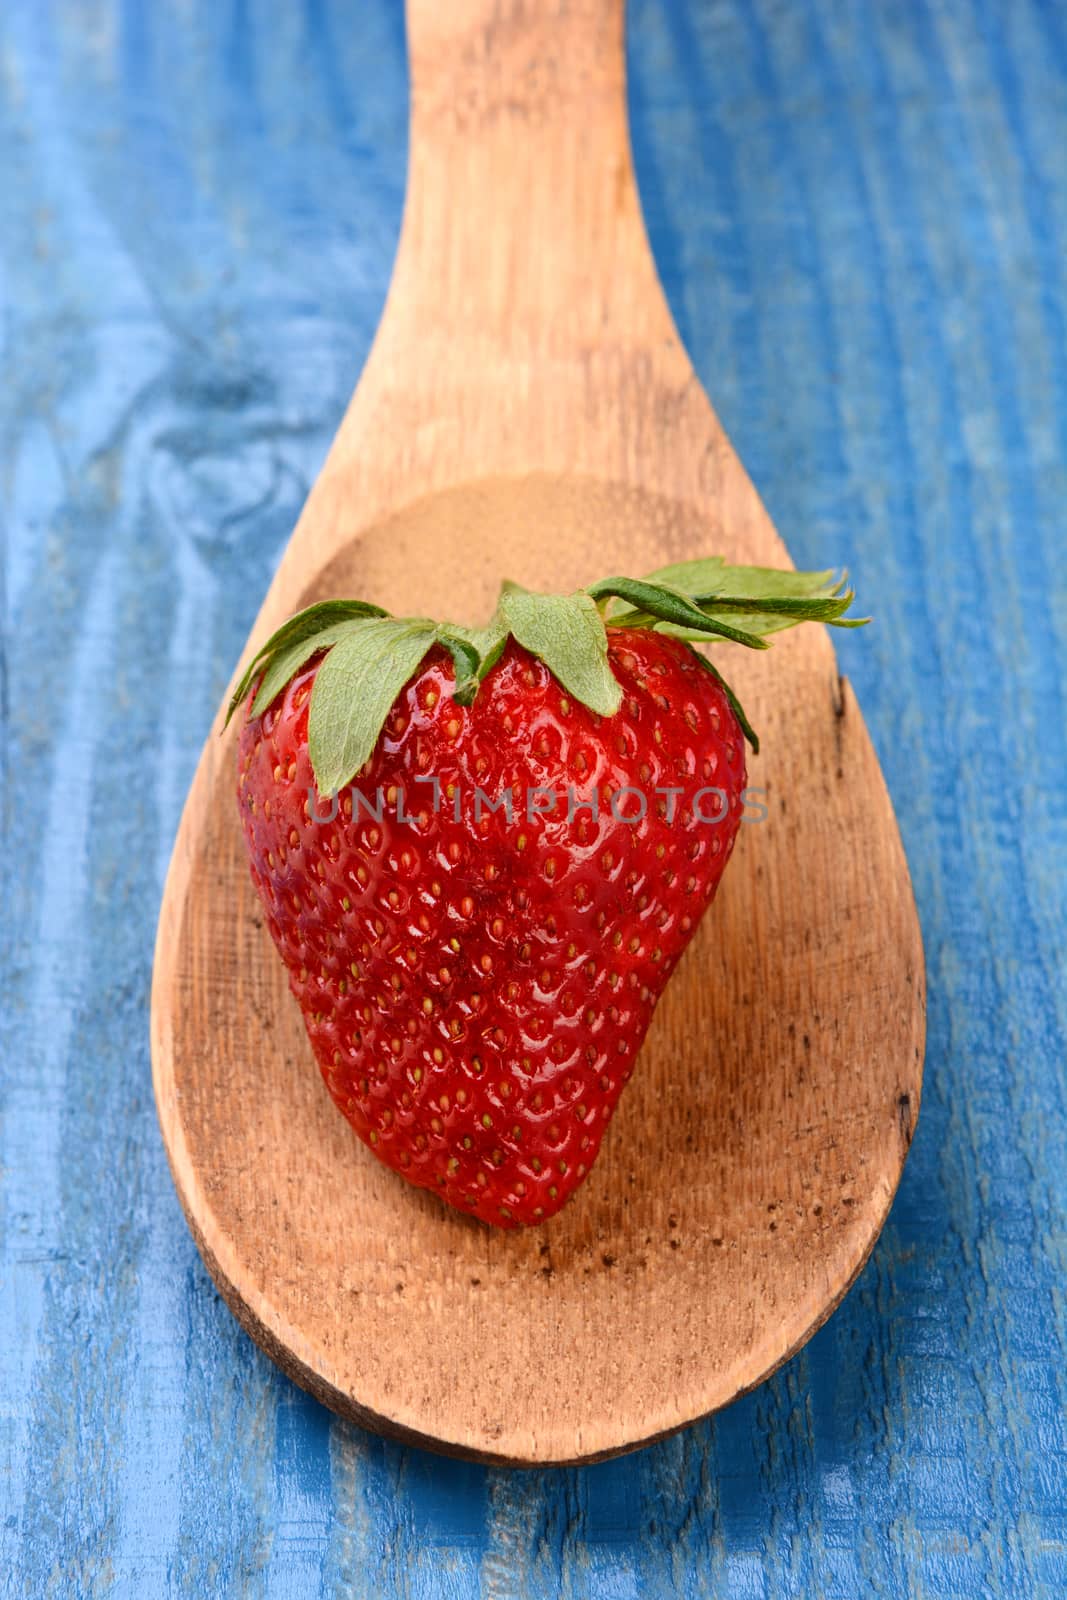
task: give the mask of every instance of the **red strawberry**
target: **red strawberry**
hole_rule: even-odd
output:
[[[806,617],[838,622],[852,596],[825,574],[772,574],[701,561],[641,584],[615,579],[574,596],[533,596],[508,585],[493,625],[482,633],[390,618],[358,602],[331,602],[293,618],[256,657],[234,695],[235,707],[256,681],[255,706],[239,735],[239,799],[254,879],[329,1092],[359,1135],[394,1171],[499,1227],[540,1222],[558,1210],[587,1175],[647,1030],[657,999],[716,889],[734,843],[744,802],[746,722],[730,691],[684,638],[720,635],[760,647],[765,633]],[[606,628],[598,606],[614,596],[630,603]]]

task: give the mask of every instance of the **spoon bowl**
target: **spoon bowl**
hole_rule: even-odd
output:
[[[790,632],[766,654],[730,649],[729,673],[764,743],[749,780],[759,791],[716,899],[668,987],[592,1173],[565,1210],[539,1228],[502,1233],[452,1211],[378,1164],[331,1105],[250,883],[235,801],[235,727],[207,742],[182,821],[161,912],[152,1008],[154,1082],[162,1127],[180,1199],[208,1267],[239,1320],[285,1371],[332,1408],[377,1429],[446,1452],[527,1465],[610,1456],[670,1432],[751,1388],[798,1348],[832,1311],[865,1261],[889,1208],[918,1113],[924,1029],[922,952],[906,863],[876,756],[824,629]],[[514,7],[505,22],[488,0],[440,8],[420,0],[408,8],[413,75],[412,167],[403,236],[388,307],[368,368],[252,633],[254,645],[295,608],[332,595],[360,595],[399,612],[484,621],[505,575],[543,591],[716,552],[735,562],[788,565],[788,557],[681,352],[654,274],[637,207],[625,130],[621,6],[574,4],[549,27],[543,6]]]

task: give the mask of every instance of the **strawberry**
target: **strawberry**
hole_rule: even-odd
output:
[[[665,569],[645,580],[611,579],[569,596],[535,595],[505,584],[496,617],[483,631],[390,616],[363,601],[328,601],[295,616],[257,653],[238,685],[230,711],[252,696],[239,739],[238,798],[254,881],[328,1090],[359,1136],[389,1167],[458,1208],[500,1227],[539,1223],[560,1209],[590,1171],[665,984],[716,890],[736,839],[746,783],[745,742],[757,742],[734,695],[692,643],[720,637],[762,649],[770,632],[804,619],[842,624],[853,594],[831,575],[734,568],[714,559]]]

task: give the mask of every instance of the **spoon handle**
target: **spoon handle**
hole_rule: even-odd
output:
[[[474,345],[524,363],[539,356],[572,355],[613,340],[645,342],[650,333],[671,331],[643,226],[629,146],[626,103],[623,0],[408,0],[408,30],[412,88],[411,137],[408,194],[391,304],[401,306],[409,335],[431,328],[469,351]]]
[[[321,567],[350,544],[357,521],[367,524],[410,499],[413,482],[424,492],[493,476],[536,472],[582,474],[701,502],[740,499],[741,524],[752,521],[752,493],[719,429],[678,338],[655,268],[641,213],[629,143],[625,75],[624,0],[408,0],[411,113],[409,169],[401,236],[387,302],[370,357],[278,577]]]

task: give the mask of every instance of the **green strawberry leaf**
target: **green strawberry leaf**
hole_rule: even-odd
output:
[[[655,628],[660,623],[673,632],[679,629],[696,632],[697,638],[715,635],[757,649],[767,648],[762,638],[717,618],[712,618],[688,596],[668,586],[623,578],[610,578],[592,585],[587,592],[597,601],[615,597],[629,602],[635,609],[618,617],[609,617],[607,621],[617,626],[642,626]]]
[[[382,608],[360,600],[331,600],[315,603],[292,616],[272,634],[248,664],[233,693],[227,709],[226,725],[247,697],[257,670],[268,659],[340,622],[361,617],[384,617],[388,615]],[[268,709],[270,701],[260,703],[260,710]],[[293,669],[293,674],[304,664],[301,660]]]
[[[531,593],[513,584],[505,584],[499,600],[499,613],[508,630],[522,646],[541,659],[567,691],[593,711],[611,717],[620,706],[623,692],[608,663],[608,644],[604,623],[590,593],[581,592],[569,595],[547,595]]]
[[[359,628],[366,619],[354,618],[325,628],[309,637],[299,638],[270,657],[261,679],[255,687],[252,703],[254,714],[260,715],[269,709],[291,680],[313,656],[332,647],[352,631]]]
[[[743,617],[743,632],[760,638],[792,626],[801,621],[818,621],[841,627],[863,626],[867,619],[846,618],[843,614],[855,598],[844,573],[838,575],[831,569],[813,573],[728,565],[720,557],[666,566],[651,574],[646,582],[684,594],[699,608],[707,622],[731,627],[731,617]],[[647,626],[644,615],[636,608],[608,615],[612,626]]]
[[[755,755],[759,753],[760,743],[758,736],[748,719],[741,703],[731,686],[708,658],[698,651],[692,652],[703,668],[709,672],[722,689],[745,738]]]
[[[786,569],[728,565],[723,558],[715,557],[665,566],[647,575],[647,582],[666,584],[698,599],[708,599],[716,595],[738,593],[756,597],[806,596],[839,593],[845,586],[846,575],[827,569],[817,572]]]
[[[506,645],[509,633],[497,614],[487,627],[478,629],[450,623],[442,634],[442,641],[447,642],[446,637],[457,638],[465,643],[477,658],[473,682],[469,678],[461,684],[457,667],[457,686],[453,697],[460,706],[472,704],[481,683],[496,664]]]
[[[422,620],[401,621],[391,618],[368,618],[358,625],[329,651],[317,672],[310,702],[308,736],[309,755],[319,794],[329,797],[345,786],[370,758],[386,718],[396,698],[439,636],[435,623]]]
[[[480,651],[474,643],[466,637],[465,631],[449,625],[437,628],[437,639],[449,652],[452,658],[455,678],[453,697],[457,704],[468,705],[473,702],[480,682],[479,673],[482,659]]]

